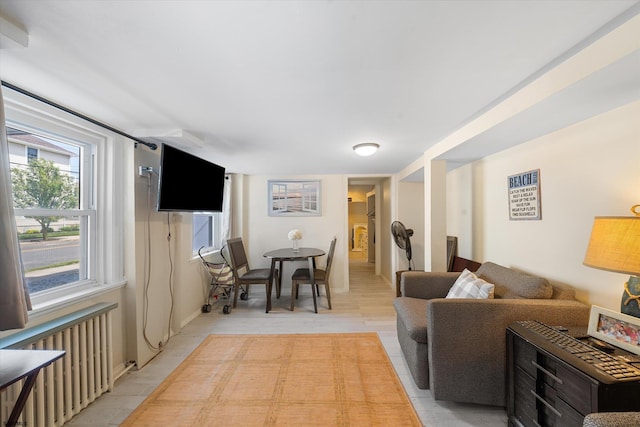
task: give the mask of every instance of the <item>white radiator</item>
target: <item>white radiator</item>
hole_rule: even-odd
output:
[[[56,350],[66,350],[65,356],[41,371],[20,419],[18,425],[32,427],[50,427],[61,426],[101,395],[113,388],[113,373],[111,312],[118,304],[99,304],[36,327],[30,328],[9,337],[0,340],[0,348]],[[5,425],[24,382],[20,381],[2,392],[0,410],[2,425]]]

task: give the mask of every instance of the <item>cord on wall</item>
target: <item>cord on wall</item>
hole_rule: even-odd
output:
[[[147,213],[146,224],[147,228],[146,239],[146,244],[144,254],[145,278],[144,283],[143,310],[143,337],[148,347],[154,351],[161,351],[161,346],[156,346],[152,344],[147,335],[147,329],[149,305],[149,301],[148,292],[150,284],[151,268],[151,240],[150,236],[151,232],[151,223],[150,219],[151,211],[151,185],[150,174],[146,174],[148,182],[147,187]]]
[[[139,172],[141,176],[146,176],[148,181],[147,190],[147,220],[146,218],[147,231],[144,262],[145,270],[143,307],[143,337],[148,347],[154,351],[158,352],[162,351],[171,338],[171,327],[173,318],[174,306],[173,277],[173,260],[171,244],[171,221],[170,212],[167,212],[167,228],[168,226],[167,239],[170,270],[168,281],[170,298],[171,303],[170,307],[168,324],[167,337],[166,341],[160,340],[157,345],[154,345],[147,335],[147,330],[149,307],[149,298],[148,293],[150,285],[151,269],[151,210],[152,212],[151,203],[151,174],[154,168],[139,166]]]
[[[173,261],[171,253],[171,225],[170,214],[171,213],[167,212],[167,220],[168,232],[167,239],[168,251],[170,267],[170,272],[168,282],[169,291],[171,300],[171,304],[170,308],[168,325],[167,344],[172,336],[171,333],[171,329],[174,307],[173,279]]]

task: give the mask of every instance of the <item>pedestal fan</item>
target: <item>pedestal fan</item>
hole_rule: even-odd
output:
[[[409,264],[408,270],[412,270],[411,263],[412,258],[412,254],[410,238],[413,234],[413,229],[407,229],[404,224],[399,221],[394,221],[391,225],[391,232],[395,242],[399,248],[404,250]]]

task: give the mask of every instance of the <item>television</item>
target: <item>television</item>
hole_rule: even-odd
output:
[[[222,212],[223,200],[223,194],[225,179],[225,168],[213,163],[163,143],[162,146],[158,188],[157,211],[213,212]]]

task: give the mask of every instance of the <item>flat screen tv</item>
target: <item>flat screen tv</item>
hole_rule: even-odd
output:
[[[223,205],[223,194],[225,179],[225,168],[166,144],[162,144],[161,160],[159,174],[157,205],[157,211],[220,212]]]

